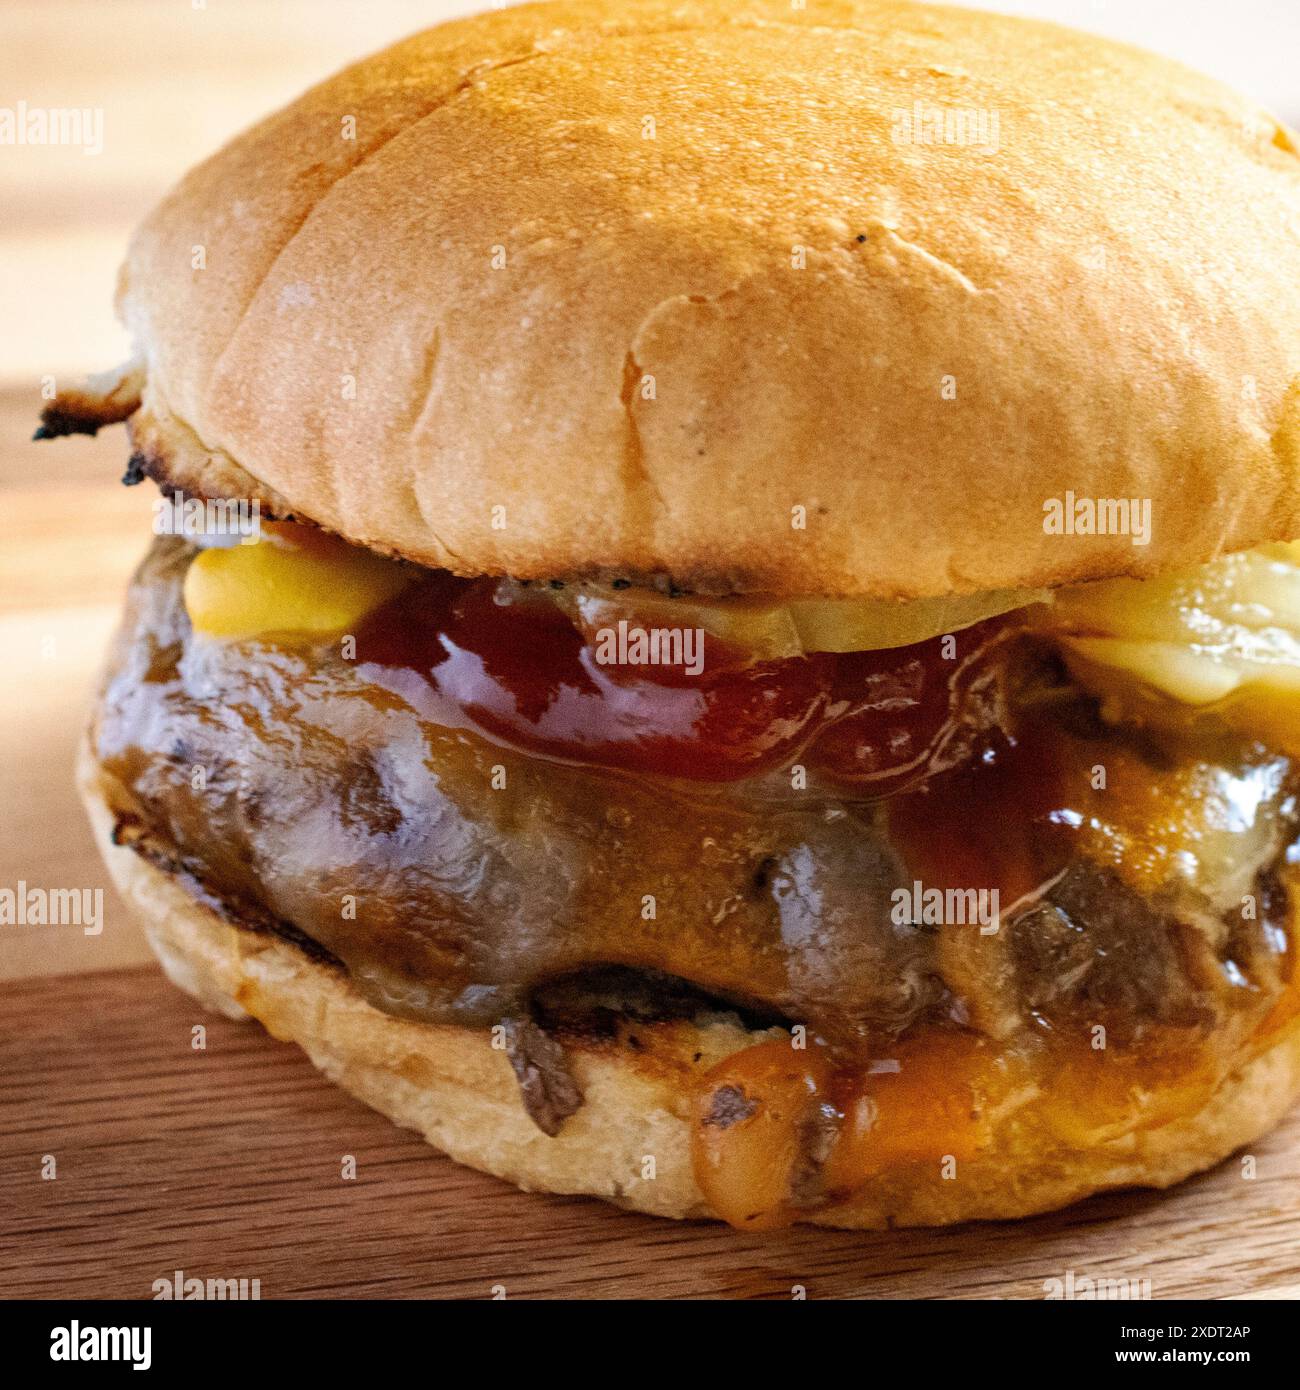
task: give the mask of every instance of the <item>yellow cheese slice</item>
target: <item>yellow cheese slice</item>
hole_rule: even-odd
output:
[[[324,634],[347,631],[369,612],[397,594],[413,577],[411,568],[351,545],[313,527],[265,522],[257,543],[201,550],[187,569],[183,597],[194,630],[205,635],[231,640],[275,633]]]

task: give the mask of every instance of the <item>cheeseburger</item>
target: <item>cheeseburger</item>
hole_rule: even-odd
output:
[[[127,483],[159,486],[154,543],[135,577],[84,748],[80,782],[112,872],[172,980],[207,1005],[298,1043],[329,1077],[458,1161],[545,1192],[594,1194],[645,1212],[764,1228],[799,1221],[863,1228],[1025,1216],[1119,1185],[1167,1187],[1273,1127],[1300,1087],[1300,761],[1300,158],[1289,130],[1218,84],[1143,52],[1048,25],[893,0],[558,0],[442,25],[349,67],[188,174],[133,239],[118,296],[139,356],[114,378],[50,404],[44,435],[128,421]]]

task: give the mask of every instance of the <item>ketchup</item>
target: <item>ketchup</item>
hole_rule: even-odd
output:
[[[475,727],[506,745],[544,756],[656,775],[712,782],[731,782],[801,761],[869,795],[885,795],[924,779],[942,758],[959,718],[973,663],[991,644],[1003,624],[994,619],[955,634],[956,657],[944,658],[941,638],[901,648],[853,654],[814,654],[776,661],[755,661],[707,636],[702,670],[696,675],[678,665],[605,666],[565,612],[543,595],[500,600],[496,582],[432,573],[376,612],[358,633],[357,656],[368,665],[413,668]]]

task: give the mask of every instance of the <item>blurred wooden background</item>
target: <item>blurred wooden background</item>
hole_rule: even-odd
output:
[[[0,1292],[146,1296],[151,1279],[178,1266],[205,1275],[265,1274],[266,1295],[355,1292],[482,1296],[498,1281],[515,1295],[787,1297],[797,1282],[812,1296],[1041,1296],[1041,1281],[1065,1272],[1154,1277],[1156,1295],[1250,1293],[1300,1280],[1296,1209],[1300,1118],[1261,1148],[1259,1182],[1241,1183],[1231,1164],[1168,1199],[1118,1197],[1024,1226],[866,1238],[804,1233],[755,1240],[715,1229],[665,1226],[590,1203],[528,1197],[454,1167],[317,1079],[302,1057],[254,1032],[211,1020],[214,1054],[197,1064],[187,1040],[199,1010],[141,965],[148,955],[108,887],[71,786],[71,765],[91,686],[129,571],[148,540],[150,492],[117,485],[127,455],[123,432],[32,446],[42,377],[69,382],[128,355],[110,308],[116,270],[132,227],[177,176],[239,129],[344,63],[424,25],[482,5],[439,0],[5,0],[0,7],[0,105],[102,109],[104,149],[0,146],[0,887],[104,887],[105,933],[91,939],[74,927],[0,928],[1,1189],[18,1200],[0,1225]],[[985,7],[1045,15],[1145,43],[1220,74],[1300,124],[1300,5],[1290,0],[1003,0]],[[363,1182],[343,1186],[323,1178],[344,1150],[361,1156]],[[39,1156],[54,1149],[66,1165],[58,1183],[37,1182]]]
[[[44,377],[70,383],[125,359],[131,348],[111,309],[116,273],[133,226],[179,175],[238,131],[344,64],[436,20],[473,7],[441,0],[204,0],[41,0],[37,4],[6,0],[0,8],[0,105],[103,110],[103,152],[56,146],[0,146],[0,608],[0,885],[108,887],[71,786],[72,755],[99,660],[115,621],[123,587],[149,536],[151,490],[120,487],[127,443],[122,429],[39,445],[31,444]],[[66,927],[0,927],[0,979],[121,966],[149,958],[141,939],[107,890],[104,934],[92,939]]]

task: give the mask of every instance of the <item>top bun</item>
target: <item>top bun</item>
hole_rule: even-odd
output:
[[[1220,85],[1146,53],[1046,24],[888,0],[558,0],[442,25],[349,68],[239,138],[184,179],[137,233],[122,278],[119,304],[147,362],[147,387],[134,432],[146,467],[190,493],[253,495],[362,544],[468,574],[665,576],[699,590],[907,598],[1159,571],[1300,532],[1300,156],[1288,130]],[[1075,497],[1150,502],[1151,541],[1046,530],[1044,503]]]

